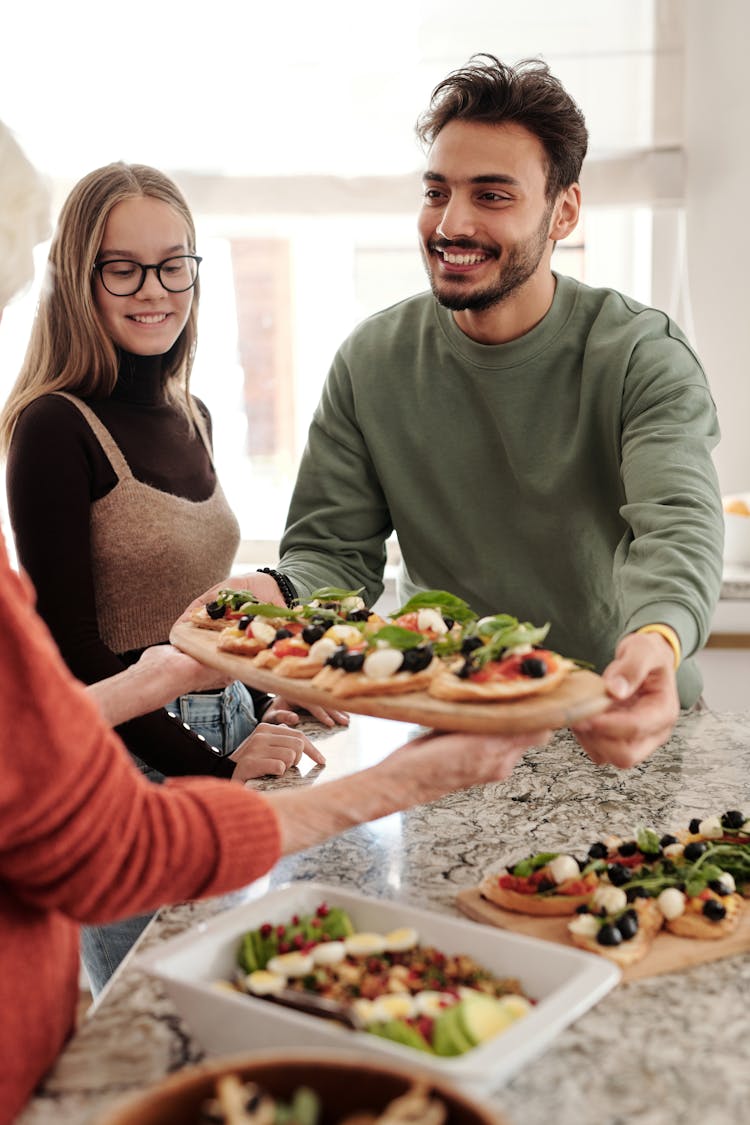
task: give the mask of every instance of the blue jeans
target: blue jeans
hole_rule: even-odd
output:
[[[231,753],[250,735],[257,725],[252,698],[247,688],[239,682],[234,682],[223,691],[185,695],[169,703],[166,709],[179,716],[193,731],[212,745],[218,747],[225,756]],[[145,914],[105,925],[83,927],[81,933],[81,956],[90,984],[92,996],[97,996],[121,961],[144,930],[153,914]],[[152,783],[161,784],[165,776],[132,755],[139,769]]]

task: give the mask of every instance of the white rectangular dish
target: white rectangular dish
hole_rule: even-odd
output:
[[[296,882],[277,888],[261,898],[231,910],[136,957],[136,965],[162,982],[182,1016],[210,1056],[264,1047],[330,1047],[378,1054],[432,1073],[476,1093],[493,1090],[541,1052],[567,1026],[611,990],[621,977],[618,967],[597,956],[397,902],[372,898],[340,886],[313,882]],[[313,913],[322,902],[347,910],[357,930],[383,933],[406,925],[417,929],[421,943],[433,945],[445,953],[466,953],[497,975],[518,977],[526,994],[537,1002],[530,1013],[495,1038],[456,1057],[439,1057],[363,1032],[352,1031],[336,1023],[214,986],[215,981],[230,978],[236,965],[236,953],[242,933],[265,924],[287,923],[293,914]]]

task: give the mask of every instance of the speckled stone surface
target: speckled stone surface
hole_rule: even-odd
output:
[[[667,829],[684,825],[691,817],[737,808],[750,812],[750,714],[716,715],[709,712],[682,717],[670,742],[641,767],[627,772],[592,765],[569,734],[561,731],[547,748],[531,750],[508,781],[455,794],[434,804],[380,820],[279,864],[270,877],[231,896],[164,909],[141,938],[142,949],[284,881],[311,878],[355,887],[366,893],[455,913],[454,895],[511,857],[549,848],[580,851],[606,830],[625,833],[642,824]],[[620,986],[559,1036],[544,1053],[499,1089],[492,1100],[513,1125],[735,1125],[750,1120],[750,955],[742,955],[677,973]],[[131,953],[19,1121],[24,1125],[82,1125],[99,1120],[111,1102],[203,1057],[202,1049],[158,986],[133,966]],[[402,724],[353,717],[352,730],[335,734],[321,743],[330,763],[273,784],[312,784],[376,761],[417,731]]]
[[[750,600],[750,566],[745,566],[738,564],[725,564],[724,572],[720,595],[722,600]]]

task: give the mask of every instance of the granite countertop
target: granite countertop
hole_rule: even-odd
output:
[[[720,596],[722,600],[745,600],[750,599],[750,565],[730,564],[725,563]]]
[[[364,826],[279,864],[271,876],[234,895],[162,910],[139,942],[141,950],[275,885],[298,878],[345,884],[365,892],[456,914],[455,893],[476,884],[487,869],[499,867],[503,859],[547,849],[581,850],[607,830],[625,834],[642,824],[667,829],[685,825],[690,818],[738,807],[750,814],[750,713],[734,715],[706,712],[682,717],[669,743],[642,766],[628,772],[593,766],[568,732],[559,732],[548,747],[531,750],[508,781],[454,794],[438,802]],[[747,1120],[750,1086],[747,1046],[750,1020],[750,956],[744,954],[681,972],[621,985],[553,1041],[548,1050],[497,1091],[492,1100],[513,1125],[695,1125],[722,1125]],[[96,1121],[113,1101],[203,1057],[202,1049],[159,988],[134,965],[131,952],[19,1121],[20,1125],[83,1125]],[[352,731],[337,733],[325,741],[329,765],[269,785],[312,784],[374,762],[417,731],[403,724],[352,716]]]

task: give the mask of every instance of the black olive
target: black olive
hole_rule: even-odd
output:
[[[455,622],[453,618],[449,616],[444,615],[443,618],[444,623],[449,631],[453,626]]]
[[[367,621],[370,615],[370,610],[366,608],[359,609],[354,609],[347,612],[346,617],[348,621],[363,622]]]
[[[421,671],[428,667],[433,658],[433,651],[431,646],[427,645],[422,645],[405,651],[403,655],[403,660],[400,670],[406,671],[414,673]]]
[[[253,619],[250,615],[244,615],[238,619],[237,624],[237,628],[242,631],[245,631]]]
[[[547,666],[544,660],[540,658],[531,656],[527,656],[519,663],[519,670],[522,674],[531,678],[541,678],[547,674]]]
[[[634,911],[627,911],[617,920],[616,927],[620,933],[623,940],[627,941],[632,939],[638,932],[639,925],[637,916]]]
[[[677,837],[670,834],[666,834],[660,838],[659,843],[662,849],[666,847],[673,844],[678,843]]]
[[[721,880],[718,879],[709,881],[708,885],[710,889],[721,896],[725,896],[730,893],[726,885]]]
[[[607,857],[608,853],[607,846],[602,842],[597,841],[588,848],[588,856],[594,859],[603,859]]]
[[[651,897],[648,891],[643,886],[635,885],[637,886],[630,887],[626,889],[626,895],[628,902],[632,902],[640,898],[647,898]]]
[[[286,628],[279,628],[276,632],[275,636],[275,640],[280,640],[288,638],[293,635],[291,631]]]
[[[226,606],[215,601],[213,601],[206,604],[205,608],[208,615],[212,620],[216,620],[225,616],[226,610]]]
[[[714,899],[709,899],[704,902],[702,913],[712,921],[721,921],[726,915],[726,907],[721,903]]]
[[[613,863],[608,866],[607,872],[610,882],[615,886],[622,886],[631,879],[632,875],[630,869],[621,864]]]
[[[462,642],[461,647],[461,653],[467,655],[474,650],[479,647],[484,643],[480,637],[476,635],[473,635],[465,638]]]
[[[554,881],[547,878],[542,878],[539,882],[536,889],[540,892],[548,891],[553,889],[557,886]]]
[[[621,844],[618,849],[620,855],[626,857],[634,855],[638,850],[637,842],[633,841],[626,841]]]
[[[317,614],[312,616],[309,620],[309,625],[322,625],[326,627],[331,624],[330,623],[329,619]]]
[[[684,858],[690,861],[698,859],[706,850],[706,843],[699,841],[695,841],[686,845],[683,852]]]
[[[463,665],[456,673],[459,678],[468,679],[475,670],[472,662],[470,659],[466,659]]]
[[[346,654],[347,654],[347,650],[345,646],[339,646],[326,661],[326,665],[336,668],[343,668],[343,661]]]
[[[730,810],[725,812],[721,818],[721,823],[724,828],[737,829],[741,828],[745,820],[744,814],[738,810]]]
[[[598,943],[607,946],[616,946],[622,943],[623,938],[618,928],[614,925],[610,923],[606,923],[600,927],[596,940]]]
[[[321,624],[310,624],[305,627],[302,632],[302,638],[306,643],[311,645],[321,639],[326,630],[325,626]]]
[[[700,818],[692,818],[689,823],[689,832],[692,834],[698,834],[700,830]]]
[[[361,670],[363,666],[365,658],[365,652],[345,652],[342,658],[342,666],[345,672],[357,672]]]
[[[577,906],[574,913],[581,914],[585,914],[589,913],[589,907],[586,903],[582,903]]]

